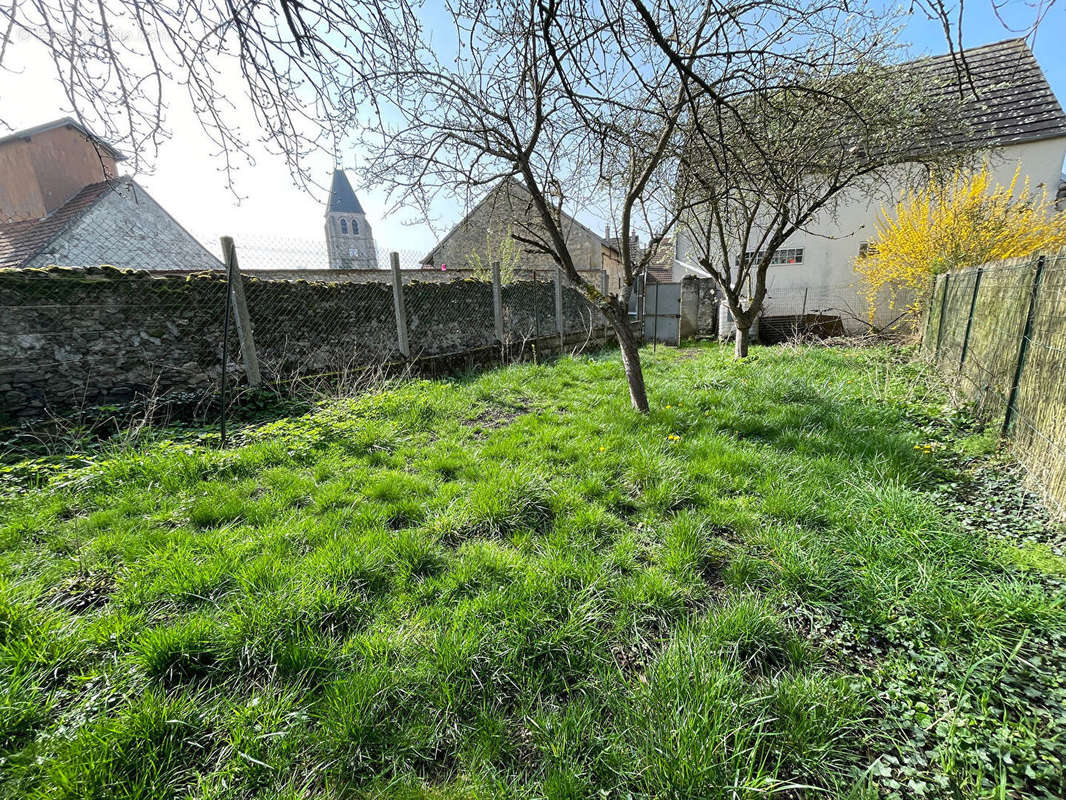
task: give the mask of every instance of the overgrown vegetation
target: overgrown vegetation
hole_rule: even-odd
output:
[[[897,351],[884,348],[757,349],[742,363],[718,345],[643,354],[658,407],[642,417],[614,389],[623,369],[616,355],[510,367],[460,381],[418,381],[241,431],[239,446],[222,451],[187,437],[103,449],[2,501],[0,531],[0,793],[12,797],[757,797],[1062,797],[1066,695],[1062,561],[1054,528],[990,453],[994,440],[947,406],[932,377]]]
[[[1034,192],[1027,179],[1019,186],[1020,166],[1007,187],[996,183],[986,165],[976,172],[957,172],[949,178],[933,179],[926,188],[904,194],[891,213],[883,209],[871,247],[856,261],[856,268],[866,281],[872,315],[880,294],[886,294],[893,305],[898,297],[905,296],[918,312],[921,300],[927,296],[933,278],[940,273],[1066,247],[1066,212],[1056,212],[1053,199],[1046,191]]]

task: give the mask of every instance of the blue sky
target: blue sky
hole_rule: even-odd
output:
[[[295,188],[282,160],[254,146],[255,166],[242,166],[236,176],[240,202],[227,190],[211,148],[190,113],[175,107],[169,122],[176,135],[160,149],[153,173],[136,178],[175,217],[207,245],[217,250],[220,235],[234,236],[244,265],[281,267],[310,266],[324,254],[324,191],[314,196]],[[356,190],[370,220],[379,249],[401,251],[404,266],[416,267],[417,261],[466,211],[458,202],[442,200],[436,204],[432,224],[405,210],[385,216],[383,193],[356,185]],[[45,54],[27,49],[17,52],[19,72],[0,73],[0,97],[4,97],[4,119],[16,128],[25,128],[69,114]],[[1061,40],[1066,28],[1066,0],[1061,0],[1049,13],[1035,39],[1035,53],[1060,101],[1066,101],[1066,51]],[[996,19],[990,0],[968,0],[963,27],[963,43],[969,47],[1018,36]],[[914,56],[946,52],[940,25],[914,14],[901,35]],[[1033,17],[1030,3],[1014,1],[1003,7],[1009,21],[1023,25]],[[327,187],[333,165],[331,160],[322,160],[322,182]],[[581,220],[597,231],[603,230],[603,221],[578,214]],[[356,150],[344,154],[344,164],[359,158]]]

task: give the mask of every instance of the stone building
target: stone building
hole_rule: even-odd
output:
[[[361,205],[344,171],[337,168],[334,172],[327,206],[325,227],[329,265],[330,269],[378,269],[378,264],[375,245],[371,228]]]
[[[511,177],[500,181],[420,262],[423,269],[476,268],[500,259],[499,254],[508,250],[507,240],[516,236],[548,243],[547,234],[529,192],[523,184]],[[578,270],[600,270],[605,268],[605,254],[609,249],[602,238],[568,215],[562,214],[562,224],[568,249]],[[522,242],[515,241],[516,257],[515,269],[554,269],[556,265],[552,256]]]
[[[0,138],[0,268],[23,268],[53,265],[81,267],[107,265],[132,269],[202,270],[221,268],[222,264],[161,207],[133,178],[117,175],[117,165],[124,157],[74,120],[65,118]]]

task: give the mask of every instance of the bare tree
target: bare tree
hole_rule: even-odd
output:
[[[523,183],[537,217],[536,225],[512,233],[524,246],[548,254],[612,325],[621,348],[633,407],[644,412],[648,407],[638,349],[626,313],[630,293],[657,244],[678,220],[717,197],[728,209],[717,233],[730,236],[736,208],[750,210],[753,220],[775,208],[764,244],[769,256],[785,237],[854,178],[853,171],[840,170],[817,187],[810,174],[825,175],[835,152],[874,144],[877,136],[841,136],[834,119],[856,99],[855,86],[870,87],[864,76],[848,75],[874,61],[874,54],[890,46],[897,29],[881,8],[836,0],[751,0],[738,6],[715,2],[649,5],[640,0],[471,2],[451,6],[451,26],[457,32],[458,52],[442,59],[424,47],[411,54],[405,68],[375,77],[384,114],[368,177],[390,185],[401,198],[425,204],[440,191],[461,192],[513,176]],[[569,252],[563,214],[606,201],[612,208],[622,252],[623,287],[608,297],[581,276]],[[746,338],[745,311],[738,303],[743,281],[728,268],[721,269],[723,291],[734,298]],[[630,247],[634,231],[647,232],[653,246],[638,254]],[[919,120],[891,110],[898,130]],[[770,202],[760,199],[765,192],[777,192]],[[774,111],[782,104],[790,119]],[[807,152],[790,152],[799,143]]]
[[[633,406],[640,411],[649,410],[637,341],[629,319],[628,304],[634,281],[646,263],[646,254],[633,252],[629,242],[638,227],[660,239],[672,222],[666,206],[657,202],[669,168],[668,154],[675,152],[678,127],[686,107],[685,78],[669,69],[663,54],[625,0],[607,0],[596,5],[574,0],[508,0],[501,2],[455,2],[450,8],[450,23],[456,34],[456,51],[441,57],[438,41],[409,53],[406,66],[374,76],[382,116],[367,171],[368,180],[389,186],[397,201],[426,206],[441,192],[461,196],[473,187],[485,187],[505,179],[516,178],[527,192],[533,220],[515,219],[511,233],[526,249],[550,257],[571,285],[580,290],[612,326],[619,344]],[[568,246],[568,216],[612,200],[616,206],[624,282],[618,293],[603,295],[598,282],[584,279]],[[698,50],[710,18],[707,7],[691,3],[687,13],[669,20],[671,34],[691,52]]]
[[[735,321],[735,356],[746,357],[751,327],[761,310],[767,292],[767,271],[787,239],[821,217],[835,213],[836,204],[855,193],[868,194],[884,186],[896,191],[915,177],[964,158],[953,143],[966,139],[959,93],[916,66],[901,70],[885,61],[892,44],[885,41],[878,23],[860,31],[853,28],[845,49],[838,38],[810,40],[800,58],[748,73],[763,78],[763,85],[747,88],[740,103],[706,104],[690,115],[683,152],[677,202],[686,209],[680,228],[682,255],[714,279]]]

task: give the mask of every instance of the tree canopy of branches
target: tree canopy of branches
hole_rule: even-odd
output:
[[[764,265],[783,240],[857,177],[915,152],[902,144],[907,131],[923,138],[932,118],[919,98],[893,91],[884,53],[893,53],[894,22],[878,7],[834,0],[750,0],[737,6],[704,2],[650,5],[638,0],[555,0],[484,2],[469,0],[452,4],[451,23],[458,33],[459,51],[440,57],[428,47],[418,48],[400,71],[375,77],[383,113],[381,142],[374,148],[370,176],[407,198],[423,203],[438,192],[486,185],[514,176],[529,190],[538,225],[512,233],[524,246],[548,254],[612,325],[619,343],[634,408],[648,409],[640,361],[627,310],[629,295],[656,243],[681,219],[702,233],[701,243],[720,245],[718,258],[705,246],[698,262],[717,279],[746,335],[764,293]],[[598,204],[610,208],[622,249],[623,287],[609,297],[581,277],[567,248],[562,214]],[[764,254],[733,269],[728,256],[739,243]],[[752,266],[759,279],[754,304],[741,308],[741,292]],[[632,233],[648,232],[652,246],[640,254],[629,251]]]
[[[144,168],[170,133],[166,115],[179,100],[189,103],[215,148],[228,179],[253,136],[285,160],[295,180],[307,187],[315,183],[307,157],[316,151],[333,153],[356,126],[365,104],[373,99],[366,82],[368,74],[403,57],[421,33],[408,0],[375,0],[365,3],[342,0],[174,0],[101,0],[85,3],[74,0],[15,0],[0,6],[0,68],[8,68],[17,49],[26,44],[42,46],[51,54],[56,78],[76,116],[103,138],[125,149],[135,172]],[[244,93],[247,103],[235,102],[234,93]]]

